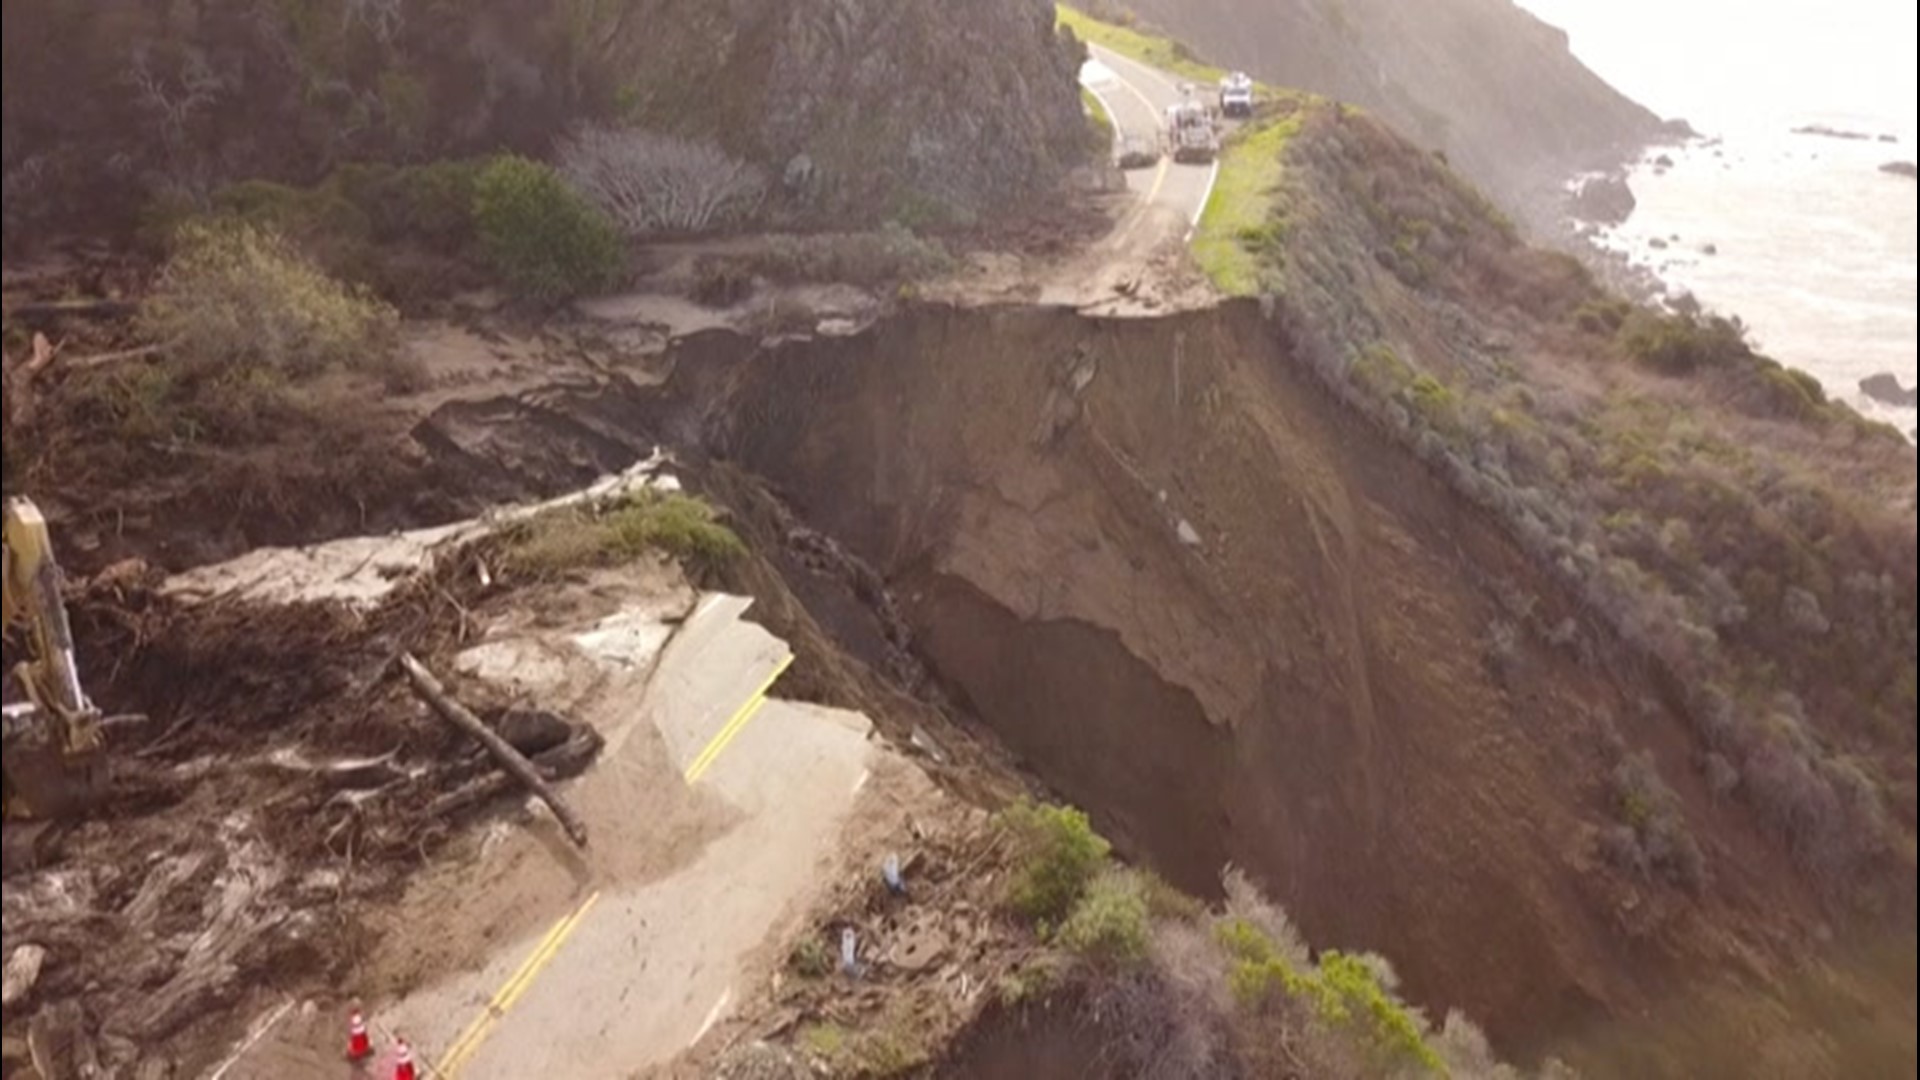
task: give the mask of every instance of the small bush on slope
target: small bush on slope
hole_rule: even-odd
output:
[[[1146,958],[1149,941],[1149,912],[1144,885],[1137,875],[1125,870],[1114,870],[1093,881],[1060,928],[1059,939],[1062,945],[1075,954],[1098,963],[1111,966],[1129,966]]]
[[[519,156],[504,156],[489,165],[476,182],[474,212],[479,241],[489,262],[507,284],[529,300],[552,303],[616,285],[623,265],[623,245],[617,225],[548,166]]]
[[[396,352],[398,316],[390,307],[327,276],[277,234],[243,224],[195,225],[181,232],[177,247],[140,312],[139,329],[150,340],[166,343],[188,366],[232,372],[256,372],[267,377],[306,377],[335,365],[376,369],[392,364]]]
[[[1096,877],[1104,870],[1111,849],[1109,843],[1094,831],[1086,814],[1078,809],[1022,800],[1002,811],[999,821],[1013,845],[1017,859],[1008,899],[1011,908],[1028,919],[1048,925],[1058,925],[1070,915]]]
[[[532,577],[548,577],[587,567],[630,561],[650,552],[663,552],[697,568],[718,568],[746,554],[745,546],[735,533],[720,522],[712,505],[681,493],[662,493],[647,489],[602,507],[586,505],[553,510],[508,529],[505,559],[508,570]]]

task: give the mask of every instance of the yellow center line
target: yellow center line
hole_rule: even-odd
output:
[[[687,783],[693,784],[712,766],[719,756],[763,706],[767,694],[778,679],[793,662],[794,657],[790,652],[714,737],[688,767],[684,775]]]
[[[1170,170],[1170,165],[1166,159],[1162,159],[1154,180],[1144,201],[1150,204],[1156,200],[1162,188]]]
[[[591,908],[596,904],[601,894],[596,890],[545,934],[531,954],[495,994],[486,1007],[465,1030],[445,1054],[435,1072],[450,1080],[466,1065],[490,1035],[493,1029],[531,985],[541,971],[548,966]]]

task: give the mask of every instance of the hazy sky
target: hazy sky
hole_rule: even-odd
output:
[[[1916,5],[1914,0],[1517,0],[1547,21],[1569,30],[1576,53],[1605,78],[1660,114],[1686,117],[1702,129],[1764,125],[1850,115],[1893,122],[1911,131],[1916,105]]]

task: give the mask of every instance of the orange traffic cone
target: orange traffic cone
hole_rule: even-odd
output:
[[[361,1008],[356,1004],[349,1013],[349,1030],[346,1055],[349,1061],[363,1061],[372,1056],[373,1050],[368,1031]]]
[[[404,1038],[396,1037],[393,1080],[417,1080],[416,1069],[409,1044]]]

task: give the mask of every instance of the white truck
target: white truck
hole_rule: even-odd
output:
[[[1223,116],[1231,118],[1247,118],[1252,116],[1254,109],[1254,82],[1245,72],[1233,72],[1222,79],[1219,88],[1219,108]]]
[[[1170,155],[1177,164],[1206,164],[1214,161],[1219,151],[1219,140],[1213,117],[1209,111],[1201,102],[1190,99],[1167,108],[1165,135]]]

